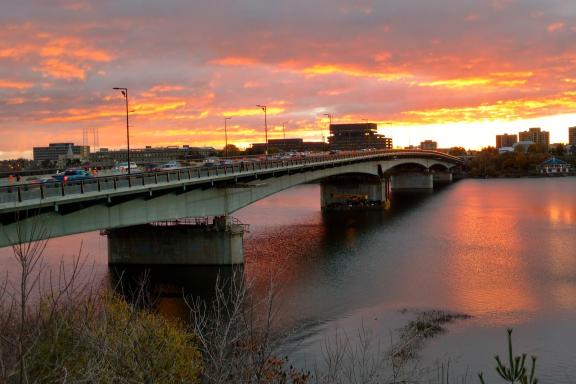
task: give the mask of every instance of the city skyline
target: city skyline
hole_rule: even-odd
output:
[[[281,139],[283,122],[288,136],[320,141],[331,114],[333,123],[372,121],[379,124],[379,132],[393,138],[394,146],[415,145],[428,138],[437,141],[440,148],[460,145],[473,149],[493,145],[495,135],[538,127],[550,132],[550,142],[568,142],[568,127],[576,126],[576,55],[567,49],[576,36],[576,11],[570,1],[525,1],[503,0],[459,2],[444,0],[428,4],[412,1],[371,2],[328,1],[275,3],[213,1],[209,4],[177,2],[127,1],[122,3],[57,0],[49,2],[31,1],[3,5],[0,27],[0,132],[7,139],[0,141],[0,158],[31,157],[32,147],[54,142],[81,142],[83,129],[99,129],[101,147],[120,148],[126,146],[124,99],[111,88],[121,86],[130,89],[131,146],[191,145],[224,146],[224,117],[233,117],[228,126],[228,142],[242,147],[264,140],[264,116],[258,104],[267,106],[269,139]]]

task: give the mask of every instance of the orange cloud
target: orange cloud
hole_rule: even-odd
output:
[[[155,85],[148,90],[149,92],[158,93],[168,92],[175,91],[183,90],[184,88],[183,86],[175,85]]]
[[[226,66],[244,66],[251,65],[256,63],[255,59],[247,57],[240,57],[232,56],[230,57],[225,57],[223,58],[210,61],[211,64],[214,64]]]
[[[557,22],[549,24],[547,28],[548,32],[554,32],[559,31],[563,29],[565,25],[563,22]]]
[[[32,83],[26,82],[14,81],[12,80],[0,79],[0,89],[14,89],[19,90],[28,89],[32,87],[33,85]]]
[[[401,71],[399,72],[394,71],[388,72],[377,72],[368,70],[358,67],[334,64],[317,64],[301,69],[301,72],[308,75],[319,75],[340,74],[355,77],[372,77],[377,78],[380,80],[391,81],[404,79],[412,77],[412,75],[406,72]]]
[[[44,57],[71,57],[83,60],[89,61],[104,62],[112,60],[112,55],[105,51],[94,47],[87,47],[87,42],[81,40],[81,39],[70,37],[57,37],[49,40],[40,50],[40,55]]]
[[[40,72],[46,77],[52,77],[58,79],[70,80],[75,79],[83,80],[85,77],[85,69],[82,68],[76,65],[64,62],[57,59],[49,59],[41,62],[39,67],[34,68],[35,71]]]
[[[63,112],[64,116],[48,117],[41,119],[42,122],[49,123],[56,123],[73,122],[99,119],[112,117],[125,116],[125,112],[120,108],[116,108],[113,110],[108,107],[98,110],[80,109],[68,109]],[[184,107],[187,103],[184,101],[173,101],[175,102],[161,103],[137,103],[132,106],[131,116],[138,115],[152,115],[178,109]]]
[[[235,117],[254,116],[263,114],[262,110],[257,107],[253,108],[249,108],[227,111],[222,111],[221,115],[229,117]],[[269,106],[266,111],[268,115],[274,115],[279,114],[285,111],[285,109],[281,107],[275,107]]]
[[[475,106],[406,111],[401,114],[409,117],[406,123],[421,124],[438,124],[454,122],[474,122],[486,120],[496,120],[511,121],[519,119],[525,119],[557,114],[569,110],[576,110],[576,99],[572,96],[576,95],[576,92],[565,92],[554,97],[538,99],[520,99],[516,100],[500,101],[490,104],[488,103]]]
[[[489,74],[487,77],[475,77],[440,80],[425,82],[415,82],[411,84],[427,87],[441,87],[457,89],[462,88],[493,85],[505,87],[514,87],[525,84],[527,80],[525,78],[533,77],[533,72],[497,72]]]

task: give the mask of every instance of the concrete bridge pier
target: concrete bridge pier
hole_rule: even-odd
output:
[[[243,264],[244,260],[243,249],[243,235],[248,226],[233,221],[231,217],[220,216],[209,219],[190,219],[148,224],[107,230],[109,264],[184,265],[226,265]]]
[[[370,209],[371,208],[383,208],[388,209],[390,206],[390,195],[391,193],[389,176],[360,175],[340,175],[330,177],[321,181],[321,204],[322,210]]]
[[[433,189],[433,175],[428,172],[408,172],[404,173],[399,173],[391,175],[391,188],[394,190],[406,190],[429,189]]]
[[[450,184],[453,180],[453,176],[451,172],[447,171],[437,171],[433,173],[433,181],[434,185],[441,185]]]

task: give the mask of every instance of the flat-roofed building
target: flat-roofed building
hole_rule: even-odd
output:
[[[85,159],[89,157],[90,153],[90,146],[80,146],[73,143],[49,143],[48,147],[33,147],[33,161],[40,162],[46,161],[55,162],[67,157],[71,159],[76,158]]]
[[[268,140],[268,149],[277,149],[283,152],[294,151],[302,152],[309,151],[324,151],[328,149],[328,144],[324,142],[306,142],[301,138],[289,138],[287,139],[272,139]],[[266,149],[266,143],[253,143],[248,150],[249,153],[265,153]]]
[[[425,140],[420,143],[420,149],[425,150],[436,150],[437,148],[437,142],[432,140]]]
[[[535,144],[545,146],[546,148],[550,145],[549,132],[547,131],[543,131],[539,128],[531,128],[527,131],[519,132],[519,141],[531,141]]]
[[[518,135],[516,134],[503,134],[499,135],[496,135],[496,148],[511,147],[517,142],[518,142]]]
[[[347,124],[330,124],[330,136],[328,139],[331,149],[342,150],[347,150],[368,149],[372,148],[379,149],[392,149],[392,139],[386,137],[382,134],[377,134],[377,124],[373,123],[349,123]]]
[[[188,160],[204,158],[215,155],[217,151],[212,147],[192,147],[185,145],[181,147],[177,146],[159,147],[154,147],[148,146],[144,148],[130,150],[130,161],[138,164],[153,163],[164,163],[173,160]],[[104,165],[111,165],[117,162],[127,162],[127,149],[115,150],[109,150],[106,148],[102,148],[97,152],[90,154],[90,161],[96,163]]]

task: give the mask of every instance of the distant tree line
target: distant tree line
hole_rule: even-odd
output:
[[[540,174],[539,165],[551,156],[552,156],[576,166],[576,156],[568,151],[564,145],[559,145],[555,148],[549,151],[547,147],[540,145],[531,145],[526,151],[521,147],[517,147],[514,152],[500,153],[497,148],[491,147],[484,148],[477,154],[466,161],[465,166],[465,170],[470,177],[517,177],[535,175]]]

